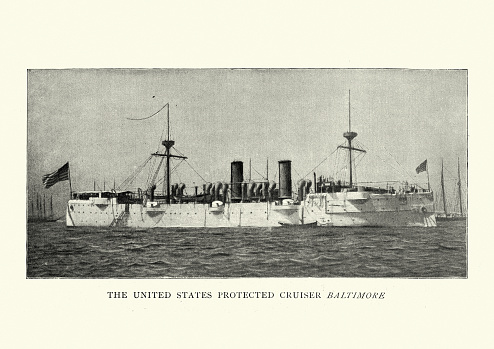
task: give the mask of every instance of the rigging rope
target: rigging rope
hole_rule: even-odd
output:
[[[252,166],[251,165],[252,170],[253,168],[255,172],[264,180],[266,178],[261,174]]]
[[[358,153],[355,159],[354,160],[355,166],[355,170],[354,174],[355,178],[355,183],[358,183],[358,179],[357,174],[358,173],[356,170],[357,168],[360,164],[367,153]],[[356,144],[360,146],[360,148],[365,149],[361,146],[362,145]]]
[[[332,155],[336,152],[338,148],[336,149],[329,155],[323,160],[315,167],[310,171],[303,177],[301,177],[305,179],[308,175],[309,175],[323,163]],[[299,176],[300,178],[300,175]]]
[[[278,169],[277,169],[273,177],[274,182],[276,179],[276,177],[278,173]]]
[[[386,152],[388,156],[392,159],[398,164],[399,168],[396,168],[393,164],[389,162],[385,159],[378,155],[379,153],[380,152],[376,151],[371,152],[385,164],[389,165],[396,173],[402,176],[405,175],[405,177],[413,178],[412,176],[408,176],[410,175],[404,171],[403,167],[393,158],[387,149],[383,146],[382,145],[382,149]]]
[[[147,184],[149,185],[147,186],[152,186],[155,182],[156,178],[161,167],[164,160],[164,158],[163,156],[160,160],[160,162],[155,172],[151,182]]]
[[[187,160],[188,159],[183,159],[189,166],[202,180],[205,184],[207,182],[195,169]],[[175,147],[173,147],[178,154],[182,156],[185,156],[184,153],[183,153]]]
[[[181,162],[176,165],[170,170],[170,174],[172,174],[175,170],[184,160],[183,158],[181,161]],[[163,177],[161,178],[159,178],[161,179],[157,181],[159,182],[156,182],[156,184],[157,186],[164,182],[165,178]]]
[[[152,170],[155,166],[156,161],[156,157],[153,157],[152,162],[149,167],[148,175],[147,178],[146,183],[147,187],[148,185],[150,182],[150,181],[152,174]]]
[[[203,181],[204,183],[208,182],[192,167],[192,166],[185,158],[185,161],[191,168]]]
[[[306,177],[301,177],[299,173],[297,171],[294,166],[292,168],[298,176],[299,178],[298,179],[300,180]]]
[[[414,178],[414,175],[412,175],[396,160],[387,149],[387,148],[383,146],[383,149],[387,152],[389,157],[399,166],[399,170],[396,171],[400,172],[401,170],[402,175],[404,174],[407,179],[407,177],[410,179]]]
[[[138,173],[140,173],[153,156],[151,154],[145,161],[145,162],[136,169],[128,178],[124,180],[124,182],[120,184],[117,188],[117,190],[121,190],[128,187],[128,186],[132,180],[134,180]]]
[[[136,121],[145,120],[150,118],[154,116],[160,112],[162,110],[168,105],[168,103],[166,104],[156,112],[153,114],[147,117],[141,118],[127,118],[128,120],[132,120]]]
[[[182,156],[186,156],[181,152],[175,147],[173,147],[174,150]]]

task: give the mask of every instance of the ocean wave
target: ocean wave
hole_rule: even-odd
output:
[[[288,259],[288,261],[293,262],[299,264],[308,264],[309,262],[305,260],[296,259],[292,258]]]
[[[27,233],[27,256],[26,275],[30,278],[168,278],[307,277],[448,277],[465,277],[467,273],[467,238],[465,227],[452,227],[428,230],[422,228],[371,229],[333,228],[328,232],[314,228],[295,227],[276,229],[227,228],[223,229],[137,229],[84,228],[66,229],[61,225],[44,224],[42,228],[35,224],[30,224]]]
[[[232,255],[231,253],[225,252],[216,252],[211,254],[208,256],[212,258],[219,257],[228,257]]]
[[[439,246],[439,248],[450,250],[459,250],[460,248],[459,246],[455,246],[443,244],[440,243],[438,246]]]
[[[164,261],[162,260],[154,260],[156,261],[152,261],[148,262],[148,264],[153,265],[168,265],[170,266],[175,265],[173,263]]]
[[[310,259],[313,261],[326,260],[335,261],[333,260],[338,260],[338,257],[332,256],[328,256],[323,255]]]

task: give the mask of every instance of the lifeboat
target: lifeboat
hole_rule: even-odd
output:
[[[210,207],[209,208],[209,212],[216,213],[220,213],[224,212],[225,205],[224,204],[222,201],[213,201]]]

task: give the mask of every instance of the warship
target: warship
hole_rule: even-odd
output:
[[[354,184],[352,173],[353,162],[352,153],[366,151],[352,146],[352,141],[358,134],[352,131],[349,112],[349,130],[343,134],[348,143],[339,147],[349,152],[349,182],[336,181],[314,176],[314,187],[311,180],[299,180],[296,190],[292,190],[291,160],[278,160],[278,182],[268,180],[268,176],[256,181],[244,178],[243,161],[231,161],[230,181],[205,182],[201,188],[194,185],[189,195],[184,183],[171,183],[170,159],[188,159],[174,148],[175,142],[170,139],[170,128],[169,103],[167,110],[167,138],[161,142],[162,150],[151,154],[148,159],[158,159],[158,167],[144,189],[130,190],[120,190],[133,179],[128,179],[118,188],[110,190],[99,190],[72,192],[66,208],[66,225],[70,227],[82,226],[147,228],[198,227],[274,227],[288,225],[352,226],[415,226],[436,227],[433,193],[430,188],[424,189],[417,186],[407,186],[396,191],[393,187],[383,188]],[[158,174],[164,162],[165,173],[161,180],[164,184],[163,195],[158,195],[156,188],[159,183]]]

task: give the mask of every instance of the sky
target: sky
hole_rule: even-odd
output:
[[[356,178],[361,182],[388,181],[406,181],[427,187],[427,173],[415,174],[415,169],[423,160],[428,159],[431,186],[438,194],[441,165],[443,160],[448,197],[453,197],[459,157],[461,174],[466,179],[467,149],[467,70],[355,69],[61,69],[57,70],[28,70],[27,113],[27,184],[29,202],[38,193],[54,197],[55,210],[62,210],[69,195],[68,182],[62,182],[49,189],[42,189],[41,176],[56,170],[69,160],[73,190],[92,190],[94,181],[100,189],[121,183],[158,148],[166,123],[166,108],[150,118],[141,121],[129,120],[150,117],[169,102],[171,135],[177,149],[187,157],[190,165],[200,174],[202,179],[186,164],[179,165],[170,182],[184,182],[189,187],[208,181],[229,181],[230,161],[244,160],[244,177],[248,176],[249,158],[252,163],[252,178],[258,178],[266,173],[266,162],[269,162],[269,178],[275,180],[278,160],[291,160],[294,182],[308,174],[312,179],[312,170],[326,159],[315,171],[319,175],[331,176],[335,174],[335,164],[341,160],[334,152],[337,146],[344,143],[343,133],[348,130],[349,89],[351,93],[351,129],[358,133],[356,140],[367,152],[363,158],[358,158]]]

